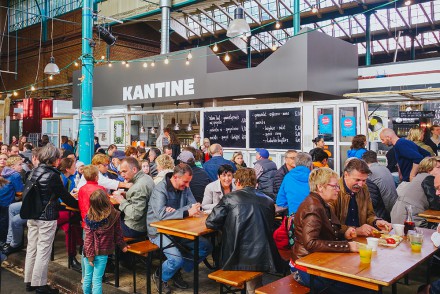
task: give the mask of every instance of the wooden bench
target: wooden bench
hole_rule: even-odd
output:
[[[303,286],[294,280],[293,275],[290,274],[290,275],[271,283],[257,289],[256,289],[255,293],[258,294],[275,294],[279,293],[282,294],[293,293],[297,294],[308,293],[311,291],[308,287]]]
[[[278,251],[282,259],[285,261],[283,273],[283,276],[287,276],[290,272],[290,268],[289,264],[291,256],[291,250],[289,249],[278,249]]]
[[[152,254],[148,254],[154,251],[159,250],[159,247],[148,240],[130,244],[127,252],[133,255],[133,283],[133,293],[136,293],[136,257],[144,258],[147,260],[146,267],[146,280],[147,294],[151,294],[151,272]]]
[[[220,284],[220,293],[235,293],[239,291],[243,294],[246,294],[246,282],[254,279],[262,275],[262,272],[242,271],[229,271],[219,270],[208,275],[209,278],[214,280]]]
[[[115,287],[119,287],[119,259],[121,252],[119,248],[116,248],[115,251],[115,267],[114,271],[115,279],[114,285]],[[141,241],[145,240],[145,237],[139,238],[123,237],[124,241],[128,244],[135,243],[133,242]]]

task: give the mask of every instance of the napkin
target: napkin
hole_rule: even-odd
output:
[[[440,233],[436,232],[434,232],[431,237],[431,239],[435,246],[438,247],[440,246]]]

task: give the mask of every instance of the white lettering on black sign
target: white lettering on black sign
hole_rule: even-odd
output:
[[[246,148],[246,111],[231,111],[229,112],[204,112],[204,138],[209,138],[211,143],[218,143],[222,145],[222,147],[227,147]]]
[[[155,98],[170,97],[190,95],[194,95],[194,78],[188,79],[174,81],[153,83],[149,84],[139,85],[123,87],[123,91],[122,95],[123,101],[132,100],[154,99]]]

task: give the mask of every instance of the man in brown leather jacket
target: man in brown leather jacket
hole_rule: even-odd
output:
[[[342,229],[345,231],[348,227],[355,227],[358,236],[370,236],[375,228],[388,231],[391,229],[391,224],[379,218],[375,215],[370,196],[366,182],[368,176],[371,172],[365,161],[353,157],[345,166],[343,177],[341,177],[339,182],[340,190],[338,198],[332,205],[336,215],[339,219],[342,225]]]

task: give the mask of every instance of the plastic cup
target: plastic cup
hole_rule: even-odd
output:
[[[408,236],[410,236],[410,240],[411,248],[412,252],[421,252],[421,250],[423,242],[423,234],[417,233],[413,234]]]
[[[371,263],[372,249],[373,248],[367,245],[361,245],[359,246],[360,262],[363,263],[367,263],[367,264]]]
[[[377,251],[379,239],[378,238],[370,237],[365,238],[367,239],[367,243],[369,247],[371,247],[373,252],[376,252]]]
[[[399,236],[404,236],[404,225],[402,224],[392,224],[395,234]]]

